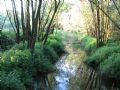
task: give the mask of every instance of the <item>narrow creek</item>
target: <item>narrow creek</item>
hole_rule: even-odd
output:
[[[79,77],[81,76],[77,74],[78,72],[78,71],[80,71],[79,73],[83,74],[82,73],[85,71],[83,70],[88,68],[87,67],[82,65],[82,59],[84,59],[85,55],[85,53],[81,51],[82,52],[76,53],[72,52],[63,56],[62,57],[56,64],[57,71],[52,75],[54,76],[50,75],[53,77],[52,80],[53,78],[52,83],[52,90],[80,90],[80,85],[79,87],[80,81],[82,81]],[[70,47],[69,49],[71,49]]]
[[[78,46],[81,44],[76,43],[78,40],[74,37],[73,39],[72,35],[74,34],[66,34],[68,35],[65,41],[65,48],[67,52],[68,53],[62,56],[61,57],[56,64],[56,68],[57,68],[55,72],[50,74],[49,74],[43,78],[42,77],[34,82],[34,90],[111,90],[110,88],[106,88],[103,81],[101,85],[101,78],[99,78],[99,73],[98,73],[94,70],[89,67],[85,64],[84,65],[84,61],[87,56],[85,51],[79,48],[75,48],[73,45],[73,43],[74,43],[78,44]]]
[[[76,42],[76,39],[72,37],[72,34],[66,34],[70,36],[67,36],[67,41],[66,39],[65,44],[66,48],[65,48],[68,53],[62,56],[58,62],[56,64],[57,71],[55,73],[48,75],[48,78],[51,84],[52,90],[85,90],[83,89],[81,88],[85,88],[84,84],[89,73],[90,72],[86,65],[83,62],[84,58],[85,60],[86,54],[83,50],[77,48],[77,49],[72,46],[73,45],[71,44]]]
[[[111,89],[107,89],[104,85],[101,85],[101,79],[99,77],[99,73],[97,73],[92,69],[85,64],[83,63],[86,57],[87,57],[86,52],[79,48],[74,48],[72,43],[76,43],[76,44],[80,45],[79,44],[75,42],[79,42],[78,41],[75,37],[71,36],[74,34],[66,34],[68,35],[67,37],[67,41],[66,39],[65,44],[66,48],[65,48],[68,53],[62,56],[58,62],[56,64],[57,71],[54,73],[48,75],[48,80],[50,84],[52,90],[109,90]]]

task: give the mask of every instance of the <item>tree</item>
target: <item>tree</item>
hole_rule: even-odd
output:
[[[46,0],[48,1],[44,0],[20,0],[21,4],[21,13],[19,16],[17,10],[16,2],[15,0],[11,0],[12,6],[12,11],[13,15],[12,16],[14,20],[13,19],[14,24],[12,24],[14,29],[15,32],[16,30],[16,36],[18,43],[20,40],[19,41],[20,36],[20,32],[22,32],[23,36],[23,42],[27,41],[28,48],[32,50],[33,52],[35,44],[35,43],[38,37],[39,38],[43,38],[41,39],[40,40],[41,43],[42,41],[43,45],[46,43],[48,36],[50,33],[53,22],[55,19],[60,7],[61,7],[62,4],[64,0],[60,1],[62,0]],[[11,17],[9,15],[8,9],[7,11],[9,18],[10,22],[12,23]],[[20,27],[22,27],[22,30],[20,30]],[[22,19],[19,19],[20,18]]]
[[[105,0],[107,1],[101,0],[102,1],[96,0],[89,0],[90,4],[91,4],[91,8],[93,15],[94,30],[91,31],[94,31],[90,33],[95,34],[92,36],[95,36],[97,41],[97,47],[98,47],[104,44],[111,35],[111,30],[113,25],[119,29],[120,29],[119,25],[120,24],[116,22],[112,16],[113,13],[110,13],[114,11],[111,11],[111,6],[115,6],[114,7],[116,10],[118,14],[120,14],[118,6],[116,3],[116,1],[112,0],[113,1]]]

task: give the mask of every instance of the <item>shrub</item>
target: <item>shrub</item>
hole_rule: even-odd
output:
[[[29,88],[29,86],[30,88],[33,83],[33,76],[32,75],[34,74],[35,76],[36,72],[34,73],[31,74],[29,71],[25,70],[26,71],[21,70],[17,70],[19,73],[20,79],[23,84],[27,87]],[[34,67],[33,66],[33,68],[34,68]]]
[[[27,49],[27,42],[23,43],[25,44],[22,43],[16,44],[11,48],[15,50],[17,49],[18,50],[23,50]]]
[[[53,39],[53,40],[47,42],[47,46],[48,45],[53,48],[58,55],[59,56],[60,56],[64,53],[65,53],[64,49],[64,45],[56,40]]]
[[[39,73],[46,73],[46,74],[54,71],[55,69],[54,70],[54,65],[50,63],[50,62],[45,56],[42,50],[43,49],[35,49],[34,54],[34,66],[36,69],[38,74]]]
[[[107,58],[109,59],[104,60],[100,65],[100,70],[102,74],[109,77],[110,78],[115,78],[116,80],[120,80],[120,53],[116,53],[112,54],[112,55]]]
[[[47,45],[53,48],[58,55],[59,56],[61,56],[64,52],[65,54],[64,48],[64,44],[63,46],[62,40],[61,33],[55,33],[54,35],[52,34],[50,35],[47,41]]]
[[[42,44],[40,42],[36,42],[35,45],[36,50],[37,49],[41,49],[42,48]]]
[[[34,71],[33,68],[33,63],[31,59],[31,54],[29,50],[22,50],[24,51],[20,50],[10,50],[8,51],[7,51],[2,54],[0,64],[1,62],[1,70],[4,70],[8,72],[13,70],[17,68],[19,68],[23,70],[23,71],[26,70],[31,72],[32,73],[31,69],[32,70]]]
[[[0,68],[1,70],[0,71],[4,71],[8,73],[12,71],[17,70],[19,72],[20,78],[23,84],[27,85],[31,85],[30,84],[32,81],[32,75],[33,77],[35,73],[36,75],[36,70],[35,70],[33,62],[31,58],[31,54],[29,50],[11,50],[13,49],[10,50],[5,52],[1,55]]]
[[[9,38],[13,40],[15,40],[16,36],[14,31],[3,31],[2,33]]]
[[[86,63],[90,65],[95,68],[97,68],[100,63],[104,60],[108,58],[112,53],[116,53],[119,52],[120,48],[119,46],[115,47],[117,46],[113,47],[115,46],[104,46],[100,48],[95,51],[95,53],[94,53],[86,59]]]
[[[13,46],[11,45],[14,45],[15,42],[11,39],[10,39],[5,35],[1,33],[0,34],[0,49],[5,50],[9,49]]]
[[[120,41],[116,41],[112,39],[109,39],[106,44],[108,46],[116,46],[120,45]]]
[[[47,39],[52,40],[57,40],[57,41],[62,43],[62,38],[59,34],[55,34],[55,35],[52,34],[48,36],[50,37]]]
[[[92,53],[92,50],[95,50],[96,46],[96,39],[94,37],[88,36],[84,36],[86,37],[82,38],[81,43],[82,41],[82,48],[83,48],[87,51],[88,55],[91,51]]]
[[[15,71],[11,71],[13,72],[9,72],[7,75],[5,72],[0,72],[0,89],[3,90],[26,90],[25,87],[21,81],[17,72]]]
[[[96,69],[100,72],[101,72],[102,75],[105,76],[110,79],[115,81],[116,85],[115,83],[116,87],[118,84],[117,84],[120,80],[120,66],[119,68],[120,62],[120,42],[118,41],[112,42],[114,41],[108,41],[106,45],[107,46],[104,46],[100,48],[97,49],[92,55],[87,58],[85,62],[91,66]]]
[[[52,47],[51,47],[47,45],[46,44],[43,48],[43,52],[46,58],[53,64],[57,62],[59,58],[59,57]]]
[[[16,41],[16,33],[15,32],[11,30],[12,31],[3,31],[3,34],[9,38],[15,41]],[[21,42],[23,40],[23,36],[22,32],[20,32],[20,35],[19,38]]]
[[[17,84],[21,83],[21,85],[24,85],[19,87],[22,88],[23,86],[28,87],[30,87],[32,85],[33,77],[38,75],[45,74],[45,75],[54,71],[55,71],[55,68],[53,64],[57,61],[59,57],[58,56],[54,49],[51,47],[47,45],[42,46],[42,45],[39,44],[41,43],[37,43],[35,46],[35,49],[33,54],[30,53],[30,50],[27,49],[27,45],[25,42],[24,46],[22,43],[18,44],[17,44],[13,46],[14,47],[9,50],[4,52],[5,53],[0,53],[0,71],[5,73],[6,79],[8,74],[9,75],[12,71],[17,71],[17,75],[20,77],[15,77],[15,81],[19,83]],[[25,90],[23,89],[15,89],[11,87],[8,86],[9,89],[14,90]],[[14,85],[13,81],[12,83],[11,81],[7,83],[12,84]],[[4,86],[4,82],[1,83],[0,84]],[[8,82],[7,81],[5,82],[6,83]],[[7,90],[6,87],[5,90]],[[3,86],[2,88],[4,88]]]

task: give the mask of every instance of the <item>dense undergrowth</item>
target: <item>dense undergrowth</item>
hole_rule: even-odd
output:
[[[47,44],[43,46],[40,42],[37,42],[35,46],[34,52],[32,55],[29,49],[27,48],[27,44],[25,43],[15,44],[15,45],[9,43],[7,38],[3,40],[6,42],[8,42],[8,44],[6,45],[6,43],[0,44],[2,49],[6,51],[2,51],[1,55],[0,53],[0,89],[3,90],[26,90],[30,88],[32,88],[33,81],[37,76],[46,75],[49,73],[54,72],[56,69],[54,65],[62,54],[65,53],[64,49],[64,45],[62,44],[62,40],[60,36],[56,34],[55,35],[51,35],[49,36]],[[9,46],[9,44],[11,45],[8,51],[8,48],[5,48],[1,46],[5,46]],[[5,35],[4,37],[6,37]]]
[[[118,85],[116,86],[120,86],[117,84],[120,80],[120,66],[119,68],[120,62],[120,41],[116,41],[111,39],[112,40],[108,40],[108,42],[103,46],[99,48],[96,48],[95,45],[95,40],[90,38],[90,37],[85,38],[87,37],[83,38],[82,42],[84,46],[84,49],[88,52],[88,56],[89,55],[85,61],[85,63],[86,63],[94,69],[100,72],[102,76],[107,78],[109,79],[113,79],[111,80],[117,83],[114,83]]]
[[[89,54],[93,52],[96,48],[96,39],[94,37],[88,36],[84,36],[86,37],[83,37],[81,41],[82,43],[81,42],[81,47]]]
[[[12,47],[15,43],[14,39],[10,39],[9,37],[2,33],[0,33],[0,50],[2,51],[7,50]]]

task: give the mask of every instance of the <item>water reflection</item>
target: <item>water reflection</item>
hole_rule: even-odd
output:
[[[48,78],[51,85],[52,90],[109,90],[111,89],[107,89],[102,83],[101,85],[101,81],[99,73],[95,73],[97,72],[95,71],[89,67],[84,64],[83,62],[87,56],[85,52],[86,51],[80,50],[82,49],[73,47],[73,42],[75,45],[76,43],[78,47],[80,47],[80,44],[75,42],[78,42],[78,39],[72,37],[71,33],[67,34],[69,36],[66,36],[65,41],[66,50],[68,53],[68,54],[61,57],[61,58],[56,64],[57,71],[55,73],[51,74],[48,75]]]
[[[75,85],[72,85],[74,81],[73,80],[73,78],[75,78],[77,73],[80,66],[80,65],[85,57],[86,55],[84,51],[76,49],[77,50],[73,49],[70,45],[67,45],[66,47],[66,51],[67,50],[69,54],[67,54],[63,56],[62,57],[56,64],[57,71],[51,76],[54,78],[51,78],[55,80],[51,80],[52,84],[52,90],[77,90],[75,89],[70,89],[73,87],[70,87]],[[77,79],[74,79],[75,80]]]
[[[56,83],[54,88],[56,88],[53,90],[68,90],[68,86],[69,78],[68,74],[69,76],[68,64],[65,63],[65,61],[67,57],[67,55],[66,55],[62,57],[60,61],[56,64],[56,66],[58,70],[56,74],[55,75],[55,79]]]

